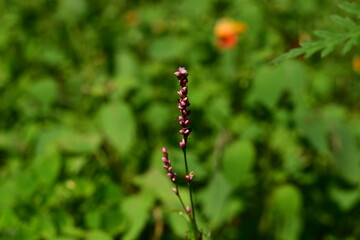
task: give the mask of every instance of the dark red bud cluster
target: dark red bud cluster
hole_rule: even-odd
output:
[[[187,139],[191,131],[191,127],[189,129],[190,119],[188,118],[191,113],[192,112],[186,108],[190,106],[190,104],[189,100],[187,96],[188,92],[188,88],[187,86],[188,80],[187,78],[188,74],[187,70],[183,67],[179,67],[177,72],[173,74],[178,78],[179,84],[181,88],[177,93],[179,96],[178,102],[179,102],[178,106],[181,116],[178,117],[180,127],[183,128],[178,132],[183,135],[183,139],[179,144],[180,148],[185,148]]]
[[[173,182],[177,181],[176,180],[176,176],[177,177],[176,173],[173,172],[173,169],[171,165],[171,161],[168,158],[168,152],[166,148],[164,147],[162,148],[162,152],[164,156],[163,158],[162,156],[162,160],[164,164],[164,167],[167,171],[168,172],[167,175],[171,180]]]

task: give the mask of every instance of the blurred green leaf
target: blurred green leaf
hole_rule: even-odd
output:
[[[30,84],[29,83],[28,89],[27,89],[34,99],[36,99],[43,107],[48,108],[54,101],[56,97],[57,93],[57,87],[55,82],[51,79],[46,79]]]
[[[124,217],[121,213],[119,209],[108,209],[108,210],[104,212],[102,217],[103,229],[108,233],[112,235],[115,235],[120,233],[127,229],[125,229],[125,221]]]
[[[189,42],[189,40],[183,37],[163,37],[155,40],[151,46],[150,51],[150,56],[154,59],[160,61],[166,61],[178,58],[183,55],[182,53],[186,52],[188,48]]]
[[[229,209],[230,196],[233,186],[232,182],[228,181],[225,176],[221,173],[217,173],[212,179],[204,191],[201,196],[202,202],[204,209],[204,213],[210,221],[209,223],[213,229],[220,227],[229,216],[236,214],[230,210],[238,210],[236,209]]]
[[[290,240],[294,239],[299,239],[301,228],[301,223],[300,212],[302,208],[302,199],[301,194],[296,187],[289,184],[277,187],[273,192],[271,200],[272,200],[271,210],[272,222],[274,229],[276,233],[276,239],[284,239]]]
[[[320,114],[317,114],[305,109],[301,109],[296,113],[295,118],[296,123],[299,131],[303,136],[307,138],[310,143],[321,153],[328,151],[328,131],[323,119]]]
[[[118,150],[121,155],[125,155],[130,151],[133,146],[135,138],[136,130],[136,126],[135,117],[129,105],[123,102],[116,103],[114,102],[103,106],[99,112],[99,121],[100,127],[108,141]]]
[[[339,124],[336,129],[333,129],[331,137],[332,148],[334,155],[336,163],[342,174],[348,180],[356,183],[359,182],[360,170],[359,157],[358,159],[359,154],[359,150],[356,145],[355,140],[350,131],[345,125]]]
[[[57,16],[62,20],[68,22],[72,22],[76,21],[86,13],[87,7],[87,2],[83,0],[63,0],[58,3],[57,10]]]
[[[127,228],[126,226],[127,231],[123,237],[124,240],[133,240],[138,239],[139,235],[144,228],[149,218],[149,211],[154,199],[153,193],[149,191],[144,191],[138,194],[130,196],[124,199],[122,206],[122,212],[125,214],[127,222]]]
[[[113,238],[111,236],[104,232],[100,230],[91,230],[93,231],[89,231],[86,235],[86,240],[112,240]]]
[[[186,232],[188,231],[189,227],[186,217],[184,215],[177,212],[176,213],[172,213],[168,215],[168,218],[169,224],[172,230],[177,236],[181,238],[185,238],[186,236]]]
[[[98,147],[99,147],[101,139],[100,136],[96,133],[80,133],[74,132],[68,131],[70,132],[66,132],[59,138],[58,143],[61,148],[66,151],[74,153],[91,153],[95,152]]]
[[[56,179],[59,173],[61,167],[61,163],[60,158],[57,152],[53,151],[48,154],[35,158],[33,162],[33,167],[36,175],[39,180],[42,184],[49,184],[53,183]]]
[[[87,212],[85,216],[85,219],[87,227],[91,229],[96,229],[100,227],[101,223],[101,216],[100,212],[96,210],[92,210],[92,211]]]
[[[330,189],[330,194],[331,198],[335,201],[344,212],[347,212],[353,208],[359,201],[360,197],[360,188],[350,190],[342,189],[336,186],[332,186]]]
[[[270,108],[274,108],[278,102],[281,96],[287,91],[291,94],[294,103],[299,104],[303,104],[303,97],[307,81],[307,75],[305,70],[302,64],[298,62],[294,61],[289,61],[278,66],[272,67],[266,66],[259,70],[254,80],[254,84],[250,98],[250,102],[260,102],[266,106]]]
[[[244,140],[240,140],[233,143],[226,148],[224,154],[222,163],[223,167],[224,177],[230,182],[230,186],[234,187],[240,185],[246,185],[250,183],[251,178],[251,172],[255,159],[256,154],[255,149],[253,145],[250,141]]]

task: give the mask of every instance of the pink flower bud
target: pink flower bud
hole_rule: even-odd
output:
[[[185,96],[182,91],[178,91],[177,93],[179,96],[179,97],[183,98]]]
[[[188,73],[185,67],[178,67],[178,73],[179,71],[182,75],[186,75],[187,77]]]
[[[187,90],[189,89],[185,86],[186,87],[182,87],[180,91],[185,95],[187,95]]]
[[[190,120],[188,119],[184,121],[185,126],[186,125],[190,124]]]
[[[185,148],[186,146],[185,140],[183,138],[181,142],[179,142],[179,145],[181,148]]]
[[[186,206],[185,209],[186,212],[189,213],[191,212],[191,208],[188,206]]]
[[[182,84],[185,85],[186,85],[187,82],[188,84],[188,80],[189,79],[185,78],[182,80]]]
[[[181,113],[183,116],[187,116],[191,114],[191,110],[181,110]]]
[[[165,158],[168,158],[168,152],[166,148],[164,147],[162,147],[162,153],[163,153]]]
[[[171,179],[174,183],[176,180],[177,174],[175,173],[173,173]]]
[[[194,172],[192,171],[188,174],[190,175],[186,175],[185,178],[189,183],[195,176]]]

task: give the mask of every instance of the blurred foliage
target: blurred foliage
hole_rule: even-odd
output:
[[[289,52],[280,56],[273,60],[274,63],[282,61],[296,57],[305,54],[306,58],[311,56],[315,53],[321,50],[321,55],[322,57],[326,56],[333,51],[336,46],[340,44],[344,44],[342,51],[343,54],[349,52],[354,45],[359,42],[360,36],[360,26],[356,23],[350,18],[346,17],[345,18],[337,15],[332,15],[331,18],[333,22],[345,28],[349,31],[345,33],[337,33],[326,31],[314,31],[314,33],[324,39],[317,41],[306,41],[300,42],[301,48],[293,49]],[[345,2],[338,6],[348,12],[355,14],[358,17],[360,17],[360,4],[354,2],[354,3]]]
[[[360,239],[360,152],[359,74],[352,69],[352,59],[360,47],[353,45],[353,53],[342,55],[335,50],[332,55],[322,59],[317,53],[306,60],[299,58],[274,66],[269,64],[270,60],[297,46],[300,39],[317,29],[335,30],[328,16],[335,14],[346,17],[338,7],[340,0],[279,0],[241,1],[221,0],[132,1],[118,0],[99,1],[71,0],[2,0],[0,6],[0,239],[98,240],[119,239],[184,239],[187,227],[183,217],[177,212],[180,207],[162,168],[161,145],[167,145],[175,169],[180,175],[184,173],[181,152],[177,145],[177,82],[172,74],[178,66],[186,66],[189,72],[189,98],[191,102],[193,131],[188,145],[190,168],[196,172],[195,197],[200,225],[206,234],[211,233],[206,239],[294,239],[351,240]],[[248,29],[240,38],[236,47],[226,50],[217,49],[213,30],[217,21],[224,17],[244,22]],[[358,18],[353,23],[359,25]]]

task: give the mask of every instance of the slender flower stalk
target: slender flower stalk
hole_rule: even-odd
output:
[[[187,147],[188,137],[192,130],[189,126],[191,121],[189,117],[192,111],[187,108],[191,105],[190,104],[188,96],[188,89],[187,85],[188,81],[188,73],[185,67],[179,67],[177,72],[174,73],[178,80],[180,86],[180,90],[177,93],[179,97],[178,102],[178,108],[180,112],[180,116],[178,118],[179,124],[181,128],[179,132],[182,136],[182,140],[178,143],[183,152],[185,168],[186,173],[185,177],[188,187],[190,202],[190,206],[185,205],[179,193],[178,185],[177,181],[177,175],[173,171],[170,160],[168,160],[168,152],[164,147],[162,151],[164,155],[162,159],[164,166],[168,173],[167,174],[168,176],[175,185],[175,188],[172,189],[173,191],[178,197],[186,214],[187,214],[190,220],[191,224],[191,231],[190,240],[202,240],[202,233],[198,229],[196,222],[195,213],[195,209],[193,197],[193,191],[191,182],[195,176],[194,172],[189,170],[186,151]]]

